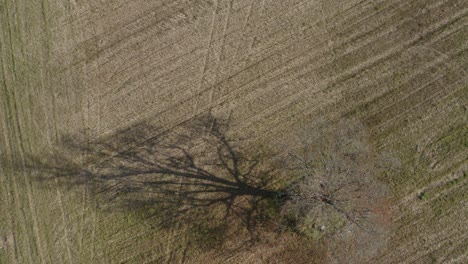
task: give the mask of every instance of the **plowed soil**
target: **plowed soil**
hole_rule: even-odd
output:
[[[207,112],[233,121],[232,133],[273,149],[287,142],[297,129],[325,115],[328,119],[355,118],[363,122],[369,131],[375,149],[399,159],[405,172],[382,177],[393,191],[393,230],[386,247],[368,263],[468,263],[467,105],[468,101],[468,3],[462,0],[281,0],[116,0],[66,0],[18,1],[0,0],[0,7],[0,263],[289,263],[278,255],[296,250],[286,245],[287,239],[261,243],[249,249],[230,252],[219,250],[195,250],[180,226],[164,231],[149,227],[148,221],[135,221],[125,212],[100,209],[87,187],[65,188],[57,181],[36,181],[34,171],[12,169],[16,166],[27,167],[27,157],[52,155],[66,136],[80,134],[89,142],[100,140],[143,122],[163,128],[149,136],[155,137]]]

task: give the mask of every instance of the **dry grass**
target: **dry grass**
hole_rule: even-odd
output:
[[[231,137],[246,138],[245,152],[259,153],[259,147],[281,153],[284,143],[296,148],[291,140],[299,129],[324,115],[334,122],[344,117],[359,119],[370,132],[370,141],[377,151],[399,159],[401,164],[380,177],[394,192],[393,211],[395,229],[386,248],[374,257],[371,263],[467,263],[467,225],[459,220],[468,218],[466,166],[467,146],[467,6],[463,0],[381,0],[319,1],[187,0],[20,1],[2,0],[0,4],[0,206],[5,213],[0,218],[0,262],[13,263],[183,263],[268,263],[307,262],[308,247],[301,248],[298,238],[285,236],[277,240],[265,238],[254,246],[237,250],[200,250],[194,246],[183,225],[162,229],[155,227],[151,219],[138,217],[139,211],[115,210],[96,199],[86,187],[64,188],[59,180],[37,182],[38,172],[16,169],[26,166],[28,156],[52,157],[66,135],[82,134],[84,145],[105,140],[142,122],[161,128],[147,137],[157,137],[207,112],[232,121]],[[74,156],[74,162],[79,165],[87,163],[85,151]],[[422,200],[417,196],[427,192],[427,199]]]

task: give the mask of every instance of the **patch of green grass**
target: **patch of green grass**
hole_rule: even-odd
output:
[[[447,185],[451,187],[458,184],[460,181],[458,178],[453,180],[452,180],[447,183]]]
[[[4,249],[0,249],[0,263],[8,263],[8,259],[6,253]]]
[[[137,221],[134,215],[135,214],[128,214],[127,217],[127,224],[130,225],[134,225],[136,222]]]
[[[445,211],[443,210],[445,209],[440,208],[436,208],[434,211],[436,217],[439,217],[443,215]]]
[[[468,195],[466,189],[467,188],[455,188],[453,191],[444,193],[432,201],[431,202],[431,207],[436,217],[440,217],[453,208],[459,206],[462,202],[467,200],[468,199]]]
[[[419,199],[425,201],[429,199],[429,196],[427,192],[424,192],[419,195]]]

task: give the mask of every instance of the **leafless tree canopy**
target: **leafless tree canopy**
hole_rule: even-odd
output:
[[[207,115],[191,120],[168,133],[161,128],[146,124],[141,124],[98,142],[91,142],[75,137],[65,138],[62,145],[51,156],[29,157],[28,166],[42,180],[54,180],[70,186],[83,185],[89,188],[102,207],[125,208],[150,208],[161,227],[175,223],[186,223],[193,226],[201,225],[217,234],[221,234],[227,231],[226,227],[236,223],[254,240],[257,235],[258,219],[265,219],[265,205],[273,201],[277,204],[271,209],[276,210],[281,203],[288,220],[293,219],[295,229],[301,233],[314,238],[342,236],[346,246],[351,245],[349,238],[375,243],[375,234],[383,234],[382,210],[387,210],[382,205],[388,196],[388,191],[375,177],[379,158],[372,149],[363,126],[359,122],[343,121],[335,125],[323,122],[305,130],[299,138],[301,149],[289,152],[287,163],[298,178],[292,185],[279,189],[272,188],[271,183],[280,168],[266,165],[268,157],[254,158],[242,151],[240,140],[233,140],[229,132],[229,122]],[[281,227],[280,220],[276,215],[270,227]]]
[[[328,237],[349,232],[370,234],[380,232],[382,227],[378,211],[389,194],[387,188],[375,178],[378,171],[378,155],[373,151],[364,127],[359,122],[346,120],[333,124],[326,122],[320,122],[312,127],[307,128],[300,137],[301,147],[299,151],[290,151],[289,156],[289,162],[292,168],[298,175],[298,179],[288,190],[289,200],[285,206],[285,212],[296,219],[299,231],[313,237]]]

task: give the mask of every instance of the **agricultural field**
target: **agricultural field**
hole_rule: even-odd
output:
[[[404,263],[468,263],[468,2],[461,0],[161,0],[40,0],[0,0],[0,263]],[[281,204],[289,187],[299,176],[288,165],[289,154],[304,150],[304,134],[313,151],[327,142],[356,145],[356,160],[342,149],[334,150],[346,165],[338,168],[349,168],[349,159],[360,161],[359,173],[372,174],[372,196],[379,203],[368,205],[379,219],[376,233],[347,228],[340,235],[328,236],[329,225],[306,231],[307,221],[299,228],[288,222]],[[328,221],[342,230],[346,222],[361,227],[354,217],[343,213],[344,219]],[[335,208],[327,193],[320,199]]]

